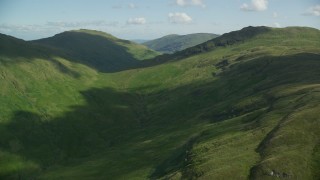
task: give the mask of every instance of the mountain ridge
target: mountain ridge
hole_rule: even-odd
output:
[[[193,34],[181,35],[173,34],[167,35],[160,38],[156,39],[143,43],[143,45],[145,45],[151,49],[164,53],[170,53],[170,54],[187,48],[201,43],[214,38],[218,36],[219,35],[207,33],[195,33]]]
[[[306,28],[287,28],[262,30],[251,27],[254,33],[249,33],[247,29],[223,36],[209,46],[198,45],[209,48],[193,53],[177,53],[170,55],[163,55],[149,60],[137,61],[141,64],[114,72],[99,71],[95,67],[80,62],[73,53],[79,55],[78,49],[71,53],[56,45],[52,48],[32,42],[25,42],[8,38],[4,41],[0,40],[0,53],[0,77],[1,81],[0,96],[0,179],[165,179],[258,179],[288,178],[299,179],[320,179],[319,151],[320,123],[318,113],[320,109],[320,31]],[[93,52],[89,44],[97,39],[85,33],[84,43],[77,43]],[[237,37],[242,33],[249,35]],[[155,62],[163,57],[163,61]],[[67,39],[63,38],[58,44]]]
[[[165,63],[169,61],[177,61],[202,53],[207,53],[214,50],[243,43],[253,40],[253,41],[257,41],[256,35],[260,37],[267,42],[269,42],[268,37],[273,39],[276,37],[279,39],[277,43],[281,46],[281,45],[286,46],[290,41],[290,39],[287,40],[287,42],[281,40],[286,36],[294,39],[298,39],[303,42],[303,36],[301,36],[302,31],[306,31],[310,34],[316,38],[318,38],[317,34],[318,34],[320,30],[314,28],[306,27],[294,27],[278,28],[274,28],[263,26],[259,26],[255,27],[249,26],[239,30],[226,33],[216,38],[203,43],[172,54],[166,54],[158,56],[152,61],[148,61],[144,64],[147,66],[151,66],[155,64],[160,64]],[[264,43],[261,39],[260,44]],[[239,61],[241,58],[239,56]]]
[[[55,48],[65,52],[66,55],[79,62],[90,66],[100,71],[109,72],[113,72],[126,69],[135,67],[139,65],[141,60],[148,59],[156,56],[160,54],[143,46],[126,40],[119,39],[111,35],[100,31],[90,30],[80,29],[82,30],[65,31],[67,32],[60,33],[51,37],[33,41],[31,41],[32,43],[39,44]]]
[[[236,43],[243,42],[252,38],[258,35],[260,35],[269,32],[273,29],[275,30],[278,29],[279,31],[283,30],[285,32],[287,29],[289,33],[295,31],[295,30],[300,31],[306,30],[313,31],[319,31],[318,29],[306,27],[294,27],[279,28],[274,28],[263,26],[259,26],[255,27],[251,26],[249,26],[240,30],[227,33],[223,34],[222,36],[218,37],[217,38],[203,43],[185,50],[180,54],[186,53],[185,54],[191,53],[190,54],[204,51],[208,51],[215,47],[232,45]]]

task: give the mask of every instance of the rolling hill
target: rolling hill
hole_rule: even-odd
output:
[[[169,35],[153,40],[145,42],[142,44],[156,51],[164,53],[172,53],[183,50],[190,47],[197,45],[217,37],[219,35],[214,34],[204,33],[198,33],[194,34],[182,35],[177,35],[175,34]]]
[[[58,34],[52,37],[47,38],[34,41],[31,41],[34,43],[44,45],[55,48],[63,52],[70,59],[74,59],[74,61],[79,62],[104,72],[112,72],[127,69],[139,65],[139,61],[155,57],[160,54],[143,46],[130,41],[124,40],[119,39],[109,34],[103,32],[83,29],[81,30],[69,31]]]
[[[241,30],[225,34],[215,39],[177,53],[143,61],[136,66],[110,73],[83,62],[90,53],[83,47],[79,47],[85,57],[70,47],[80,46],[82,42],[89,42],[84,35],[67,42],[78,42],[74,45],[64,45],[64,40],[45,42],[27,42],[3,35],[0,36],[0,76],[1,80],[0,97],[0,178],[5,179],[225,179],[268,179],[281,178],[304,179],[320,179],[320,157],[319,135],[320,120],[318,114],[320,110],[320,30],[303,27],[274,28],[259,27],[248,27]]]

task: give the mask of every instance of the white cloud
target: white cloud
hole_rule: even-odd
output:
[[[127,20],[127,24],[141,25],[146,23],[146,19],[143,17],[140,17],[136,18],[130,18]]]
[[[130,9],[134,9],[138,7],[134,4],[132,3],[129,3],[128,6]]]
[[[187,1],[185,0],[176,0],[176,4],[180,6],[184,6],[187,5]]]
[[[47,26],[57,27],[72,28],[79,28],[95,26],[116,26],[120,23],[115,21],[113,22],[107,22],[102,20],[100,21],[76,21],[72,22],[66,21],[50,21],[45,24]]]
[[[32,32],[30,31],[38,32],[43,31],[64,30],[79,29],[84,28],[91,28],[95,29],[99,27],[116,27],[120,25],[120,23],[116,21],[111,22],[101,21],[73,21],[75,22],[67,21],[50,21],[43,24],[0,24],[0,29],[7,32],[11,31],[24,32]]]
[[[204,8],[205,6],[206,8],[206,6],[202,0],[192,0],[192,4],[196,6],[200,6]]]
[[[36,32],[41,30],[42,28],[42,26],[38,25],[30,24],[26,25],[18,24],[20,25],[16,24],[0,24],[0,29],[1,31],[10,32],[14,31],[25,32],[33,31]]]
[[[258,11],[263,11],[267,9],[268,7],[268,0],[252,0],[252,4],[254,9]]]
[[[251,0],[251,4],[249,5],[245,3],[240,6],[240,9],[244,11],[263,11],[267,10],[268,6],[268,0]]]
[[[250,8],[248,4],[245,3],[241,5],[240,8],[241,10],[248,11],[250,10]]]
[[[273,18],[277,18],[278,17],[278,13],[277,12],[273,12]]]
[[[306,13],[302,14],[304,15],[319,16],[320,16],[320,5],[316,5],[314,6],[309,8]]]
[[[282,26],[277,22],[276,21],[273,25],[274,27],[279,28]]]
[[[203,8],[207,7],[206,6],[203,1],[204,0],[175,0],[177,5],[180,6],[199,6]]]
[[[168,14],[169,20],[171,23],[182,24],[186,24],[192,22],[192,18],[188,15],[185,13],[181,13],[178,12],[174,13],[170,13]]]

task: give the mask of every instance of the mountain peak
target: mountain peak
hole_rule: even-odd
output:
[[[51,47],[58,49],[66,55],[68,56],[67,58],[74,60],[77,62],[84,64],[102,72],[113,72],[123,70],[137,66],[140,62],[138,61],[154,57],[159,54],[158,53],[149,49],[144,46],[133,43],[129,41],[120,39],[113,36],[107,33],[99,31],[85,29],[81,29],[77,30],[68,31],[55,35],[51,37],[34,41],[35,43]]]
[[[247,26],[249,27],[241,28],[243,29],[237,31],[233,31],[229,33],[227,33],[218,38],[217,39],[217,40],[221,39],[238,40],[243,40],[251,38],[259,34],[265,33],[272,30],[272,28],[264,26],[255,26],[257,27],[251,26]]]
[[[112,40],[118,40],[118,38],[108,33],[96,30],[84,29],[80,29],[76,30],[71,30],[62,32],[54,35],[53,37],[61,37],[70,36],[85,35],[89,35],[98,36]],[[46,39],[45,37],[44,39]]]
[[[78,30],[74,30],[68,31],[66,32],[71,32],[84,33],[92,35],[102,36],[103,37],[115,39],[119,39],[114,36],[108,33],[102,31],[87,29],[80,29]]]

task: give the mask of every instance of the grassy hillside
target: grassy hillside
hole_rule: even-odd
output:
[[[200,53],[211,51],[221,47],[227,47],[233,45],[247,42],[250,47],[253,45],[249,42],[252,41],[257,42],[256,45],[267,45],[271,46],[274,45],[274,47],[279,45],[286,46],[293,46],[298,44],[302,41],[304,45],[308,38],[306,37],[305,32],[311,33],[306,36],[310,37],[318,38],[319,30],[311,28],[303,27],[295,27],[279,28],[279,29],[262,26],[256,27],[249,26],[244,28],[239,31],[235,31],[228,33],[224,34],[219,37],[193,47],[187,49],[176,54],[183,56],[191,56]],[[314,43],[309,45],[310,46],[314,46]]]
[[[183,50],[190,47],[197,45],[217,37],[219,35],[214,34],[204,33],[195,33],[197,34],[179,35],[174,34],[165,36],[154,40],[148,41],[144,43],[143,44],[153,50],[164,53],[172,53]]]
[[[174,58],[157,65],[113,73],[104,73],[68,58],[58,56],[48,56],[49,49],[32,56],[22,52],[33,52],[34,45],[21,41],[5,51],[0,51],[1,97],[0,142],[0,178],[5,179],[180,179],[273,179],[277,177],[299,179],[319,179],[319,146],[320,76],[320,31],[315,29],[294,27],[280,29],[266,28],[269,30],[250,35],[243,40],[224,46],[217,46],[201,53],[167,56]],[[7,37],[0,40],[0,47],[4,47],[11,39]],[[227,38],[238,39],[229,33]],[[234,33],[242,34],[245,29]],[[10,49],[13,53],[5,53]]]
[[[141,60],[149,59],[159,55],[159,53],[149,49],[142,45],[137,44],[130,41],[124,40],[119,39],[109,34],[103,32],[91,30],[76,30],[61,33],[51,37],[34,41],[34,43],[44,45],[58,49],[60,51],[64,52],[64,56],[76,62],[84,64],[88,66],[96,69],[103,72],[113,72],[127,69],[132,68],[139,65]]]

